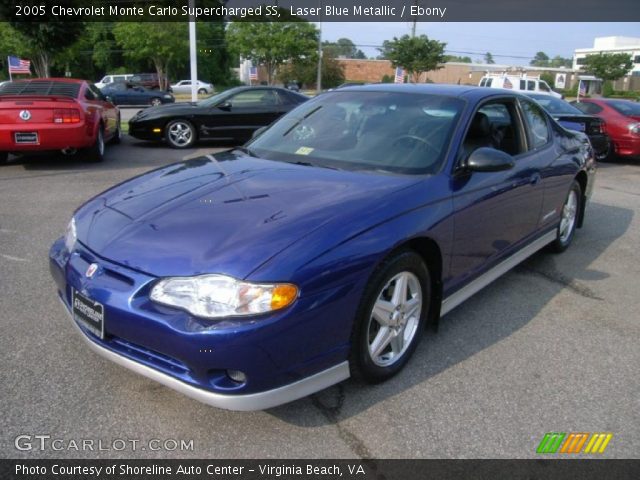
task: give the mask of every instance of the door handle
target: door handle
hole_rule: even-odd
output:
[[[541,176],[538,172],[530,177],[530,184],[532,185],[536,185],[540,182],[541,178]]]

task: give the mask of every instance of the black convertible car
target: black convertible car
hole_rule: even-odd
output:
[[[164,139],[173,148],[186,148],[191,146],[199,139],[227,140],[242,143],[250,139],[254,131],[269,124],[298,105],[308,100],[306,96],[283,88],[271,87],[237,87],[195,103],[179,103],[154,107],[138,112],[129,122],[129,134],[139,139],[157,141]]]

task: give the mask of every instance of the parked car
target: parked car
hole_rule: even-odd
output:
[[[142,74],[135,74],[130,77],[127,82],[135,86],[139,86],[150,89],[155,90],[160,90],[160,81],[158,75],[155,73],[144,73]],[[165,77],[165,85],[169,85],[167,80]]]
[[[580,102],[571,102],[575,107],[585,113],[597,116],[606,122],[607,132],[611,139],[614,147],[615,154],[624,157],[635,159],[640,159],[640,103],[628,100],[616,99],[599,99],[589,98],[587,99],[580,99]]]
[[[285,84],[284,87],[285,88],[292,91],[297,92],[301,91],[300,90],[301,84],[296,81],[290,81]]]
[[[18,153],[59,150],[66,154],[73,154],[80,149],[80,153],[87,161],[102,161],[104,156],[105,142],[119,143],[121,132],[119,110],[103,96],[99,89],[87,81],[64,78],[41,78],[8,82],[0,87],[0,162],[6,162],[9,153]]]
[[[129,135],[145,140],[160,141],[164,139],[173,148],[186,148],[191,146],[199,139],[209,139],[228,140],[242,143],[249,139],[254,131],[261,127],[268,125],[282,115],[308,99],[306,96],[277,87],[237,87],[195,103],[177,103],[173,105],[163,106],[142,111],[129,120]]]
[[[534,92],[551,96],[562,99],[563,95],[552,90],[550,86],[543,80],[538,77],[531,77],[523,75],[493,74],[489,74],[482,77],[479,83],[479,87],[484,87],[499,88],[519,91],[523,92]]]
[[[112,74],[105,76],[98,82],[94,85],[98,88],[101,89],[110,84],[118,82],[125,82],[129,80],[134,74]]]
[[[167,103],[175,103],[175,98],[171,94],[155,90],[151,90],[138,86],[132,86],[124,82],[115,82],[103,88],[102,93],[112,101],[116,105],[135,105],[139,106],[144,105],[148,105],[155,106]]]
[[[178,94],[191,94],[192,83],[191,80],[182,80],[170,86],[169,91]],[[199,80],[197,82],[197,94],[210,94],[214,92],[214,88],[213,84],[203,82]]]
[[[354,375],[375,383],[399,373],[414,351],[425,327],[544,246],[563,252],[572,242],[577,228],[582,225],[595,174],[593,153],[585,134],[562,129],[538,104],[521,95],[474,87],[423,85],[375,85],[331,91],[298,106],[243,147],[165,166],[115,186],[77,209],[65,234],[50,249],[51,270],[59,296],[90,348],[115,362],[210,405],[237,410],[264,409],[311,394]],[[496,124],[490,119],[494,112],[504,113]]]
[[[564,127],[573,130],[583,132],[588,136],[596,155],[596,159],[600,161],[605,159],[610,155],[611,149],[611,141],[609,137],[606,133],[606,126],[603,120],[593,115],[585,114],[574,106],[563,100],[543,94],[526,92],[526,95],[535,100],[559,123]]]

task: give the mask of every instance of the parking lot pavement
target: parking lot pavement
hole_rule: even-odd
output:
[[[0,456],[17,458],[193,457],[197,458],[362,457],[400,458],[411,457],[536,457],[535,449],[546,432],[611,432],[614,436],[602,458],[640,456],[640,374],[638,279],[640,275],[640,165],[618,163],[601,166],[584,228],[578,232],[574,245],[562,255],[539,253],[443,318],[438,334],[428,332],[406,369],[390,381],[374,386],[347,381],[308,398],[264,412],[239,413],[220,410],[198,403],[92,354],[81,340],[57,301],[47,262],[48,247],[63,232],[73,210],[91,196],[124,179],[198,151],[180,152],[126,138],[123,144],[108,149],[105,163],[90,165],[65,159],[26,159],[0,167],[0,357],[3,363],[0,372]],[[60,450],[17,450],[14,445],[17,435],[46,435],[63,440]],[[153,439],[193,440],[193,450],[150,451],[143,442]],[[87,439],[102,442],[103,450],[78,451],[68,445]],[[131,445],[116,451],[116,439],[142,441],[134,452]]]

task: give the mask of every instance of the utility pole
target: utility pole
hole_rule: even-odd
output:
[[[416,34],[416,27],[417,21],[415,16],[413,17],[411,33],[411,37],[414,38]],[[418,0],[414,0],[414,6],[417,6],[418,4]]]
[[[322,21],[321,19],[319,24],[318,43],[318,54],[317,75],[316,82],[317,86],[316,90],[317,94],[320,94],[322,89],[321,81],[322,69]],[[322,4],[321,6],[321,0],[319,0],[318,4],[321,13]]]
[[[190,63],[191,85],[191,98],[192,102],[197,102],[197,93],[198,89],[197,78],[198,77],[197,70],[197,52],[196,29],[196,20],[194,15],[191,15],[189,19],[189,32],[190,54]],[[189,6],[192,12],[195,10],[195,0],[189,0]]]

